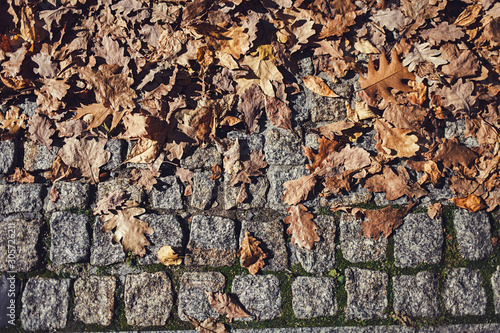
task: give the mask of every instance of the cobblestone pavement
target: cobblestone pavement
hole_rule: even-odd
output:
[[[374,240],[360,235],[362,221],[345,214],[333,213],[327,208],[328,204],[358,205],[374,208],[390,204],[405,204],[404,200],[388,202],[383,195],[356,188],[348,195],[329,198],[315,198],[304,203],[314,214],[321,239],[312,250],[300,249],[291,244],[283,220],[286,207],[281,200],[284,182],[308,174],[301,145],[317,148],[317,136],[306,132],[305,128],[339,119],[345,108],[334,114],[319,114],[318,110],[332,108],[327,98],[307,95],[305,106],[295,105],[298,136],[269,124],[260,128],[257,134],[228,133],[227,138],[240,141],[242,149],[263,149],[269,168],[249,186],[250,198],[247,203],[237,203],[238,190],[231,186],[227,177],[211,180],[211,168],[223,160],[216,147],[196,148],[180,165],[194,172],[191,197],[184,196],[185,184],[181,182],[170,165],[165,164],[157,185],[149,192],[128,184],[130,165],[121,165],[129,147],[126,141],[110,140],[106,146],[112,157],[103,169],[109,171],[111,177],[95,186],[80,182],[63,182],[49,183],[40,175],[51,167],[56,153],[43,147],[15,141],[0,142],[0,172],[6,174],[21,165],[38,175],[34,184],[0,184],[0,270],[4,273],[0,280],[0,304],[5,310],[12,300],[7,295],[14,275],[17,280],[13,325],[5,324],[10,331],[88,331],[193,329],[184,314],[200,320],[219,316],[209,305],[205,291],[228,292],[236,296],[250,314],[250,318],[227,323],[226,318],[219,318],[236,332],[278,333],[286,329],[290,332],[500,332],[500,320],[500,260],[498,247],[493,245],[499,234],[500,218],[497,213],[473,213],[450,206],[453,193],[447,188],[427,188],[430,194],[406,217],[402,226],[391,237]],[[115,189],[123,189],[148,212],[140,217],[154,229],[146,255],[140,258],[125,254],[120,244],[112,244],[112,235],[101,231],[103,223],[92,214],[92,207],[104,194]],[[262,273],[254,276],[241,266],[236,252],[246,231],[252,232],[269,254]],[[164,245],[170,245],[185,258],[181,266],[167,268],[159,263],[155,253]],[[445,206],[443,216],[432,219],[425,213],[429,202],[442,202]],[[21,106],[28,115],[36,105],[29,97]],[[9,257],[9,239],[15,239],[15,258]],[[60,198],[53,203],[47,194],[56,187]],[[357,142],[369,151],[375,142]]]

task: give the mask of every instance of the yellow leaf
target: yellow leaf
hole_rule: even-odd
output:
[[[324,80],[318,77],[314,76],[306,76],[302,79],[306,87],[313,92],[319,95],[326,97],[341,97],[333,91],[326,83]]]
[[[174,252],[171,246],[165,245],[157,252],[157,255],[160,262],[166,266],[180,265],[182,263],[182,259],[178,255],[174,253]]]

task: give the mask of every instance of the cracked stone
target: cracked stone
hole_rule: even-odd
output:
[[[340,222],[340,240],[343,257],[347,260],[352,263],[384,260],[386,257],[386,250],[388,242],[387,238],[381,237],[377,240],[363,236],[360,233],[362,229],[361,224],[362,221],[349,214],[342,214]]]
[[[192,155],[180,160],[180,164],[182,168],[190,169],[191,170],[205,168],[203,169],[211,170],[214,165],[222,165],[222,160],[221,155],[218,151],[216,147],[212,147],[204,148],[199,147],[194,151]]]
[[[282,166],[287,165],[301,165],[305,163],[306,159],[301,147],[302,143],[300,139],[291,131],[272,126],[265,131],[265,141],[264,150],[266,162],[270,165],[278,165]]]
[[[157,178],[157,184],[153,188],[151,192],[151,203],[153,208],[158,209],[183,209],[181,186],[176,176],[169,176],[161,178]]]
[[[146,255],[138,260],[141,265],[157,264],[160,263],[157,256],[157,252],[165,245],[171,246],[177,254],[182,254],[182,248],[184,241],[184,234],[180,223],[176,216],[170,215],[145,214],[140,216],[140,219],[145,222],[149,223],[149,227],[153,228],[154,233],[146,236],[150,242],[150,245],[146,247]]]
[[[293,297],[292,301],[292,305],[295,316],[300,319],[306,319],[323,316],[334,316],[337,312],[337,304],[335,294],[335,282],[333,278],[311,277],[299,276],[292,283],[292,293]]]
[[[190,197],[190,205],[195,208],[202,210],[208,209],[211,205],[213,201],[216,197],[216,182],[210,179],[212,172],[210,171],[205,171],[201,172],[194,172],[193,179],[192,194]]]
[[[43,222],[39,220],[32,221],[20,220],[15,220],[13,221],[0,221],[0,271],[5,271],[28,272],[36,267],[39,262],[39,255],[37,249],[37,244],[39,240],[41,226],[43,225]],[[13,243],[8,240],[15,240],[15,260],[9,261],[8,251],[9,247]]]
[[[58,181],[52,185],[51,189],[56,189],[59,194],[57,200],[54,202],[51,201],[50,196],[47,196],[45,202],[45,210],[48,212],[52,212],[57,210],[61,211],[65,209],[74,207],[84,209],[88,207],[90,185],[87,183]]]
[[[454,213],[454,221],[456,236],[459,246],[459,252],[466,260],[477,260],[482,259],[488,256],[494,251],[491,242],[491,229],[489,219],[487,213],[483,211],[473,213],[463,209],[457,209]]]
[[[186,255],[185,262],[186,265],[206,265],[215,267],[230,266],[235,262],[237,247],[235,233],[235,225],[233,220],[216,216],[194,215],[191,221],[190,238],[187,247],[188,255]]]
[[[60,148],[56,146],[52,146],[50,150],[44,145],[38,145],[31,141],[26,141],[24,144],[24,168],[28,171],[35,171],[48,170],[51,168],[52,164],[55,159]]]
[[[51,261],[56,265],[71,263],[83,262],[88,260],[90,252],[90,245],[89,236],[87,230],[88,216],[65,212],[56,212],[52,214],[50,221],[51,240],[50,257]]]
[[[388,304],[387,293],[388,275],[384,272],[374,271],[352,267],[345,269],[347,298],[347,306],[345,310],[346,318],[364,320],[380,318],[385,318],[384,311]]]
[[[163,326],[169,317],[173,306],[173,291],[170,279],[165,272],[159,272],[155,273],[144,273],[127,275],[124,288],[125,315],[127,320],[127,324],[133,326]]]
[[[440,303],[438,297],[438,281],[436,275],[427,271],[423,271],[413,276],[409,275],[395,276],[393,278],[394,304],[394,309],[396,313],[413,317],[436,317],[441,314]]]
[[[16,144],[14,140],[9,140],[7,141],[0,141],[0,174],[7,174],[13,169],[15,160],[16,148]]]
[[[100,219],[99,215],[97,216],[93,231],[93,239],[91,248],[90,261],[91,265],[96,266],[105,266],[113,264],[118,263],[124,262],[125,258],[125,254],[121,244],[112,242],[113,232],[109,232],[105,233],[101,231],[104,224]]]
[[[216,292],[223,292],[225,285],[225,277],[219,272],[185,272],[181,278],[178,299],[178,314],[181,320],[188,321],[184,314],[202,321],[208,318],[213,317],[218,318],[219,314],[211,307],[206,294],[205,291]]]
[[[74,299],[75,305],[73,313],[76,320],[81,321],[86,324],[97,324],[103,326],[107,326],[111,324],[114,310],[114,295],[116,287],[116,278],[112,276],[85,276],[77,279],[74,284],[74,289],[75,297]]]
[[[22,297],[21,323],[24,330],[34,331],[45,330],[53,330],[65,328],[67,320],[69,300],[69,293],[70,279],[50,279],[35,277],[37,278],[30,278],[26,284]]]
[[[479,316],[486,314],[487,301],[485,292],[482,286],[482,281],[479,270],[472,270],[468,268],[452,268],[449,272],[446,278],[445,285],[445,289],[443,295],[444,305],[446,309],[451,315],[456,316],[474,315]]]

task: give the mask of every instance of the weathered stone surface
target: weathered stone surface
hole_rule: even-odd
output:
[[[70,279],[65,279],[30,278],[26,285],[22,297],[21,323],[24,330],[34,331],[63,329],[66,325],[68,312]]]
[[[106,150],[110,152],[111,154],[110,158],[106,164],[102,168],[105,170],[111,170],[118,167],[124,160],[123,153],[127,145],[126,141],[118,139],[108,139],[104,148]]]
[[[77,279],[74,284],[74,289],[75,297],[74,302],[75,306],[73,312],[75,319],[83,322],[86,324],[96,324],[104,326],[110,325],[112,321],[114,308],[114,295],[116,287],[116,278],[112,276],[85,276]]]
[[[250,320],[267,320],[275,318],[281,315],[282,311],[280,285],[278,278],[273,275],[236,275],[233,281],[231,292],[236,295],[241,303],[253,318],[236,318],[235,320],[241,320],[245,321]]]
[[[165,244],[175,249],[177,254],[181,254],[182,247],[184,242],[184,234],[180,223],[176,216],[170,215],[145,214],[140,216],[141,220],[149,223],[149,227],[153,228],[154,233],[146,236],[150,242],[150,245],[146,247],[146,255],[138,260],[141,265],[146,265],[160,262],[157,257],[157,253]]]
[[[351,214],[342,214],[340,222],[340,237],[342,253],[344,258],[352,263],[365,262],[375,260],[381,260],[385,259],[388,240],[384,237],[380,237],[376,240],[364,236],[360,234],[362,229],[361,224],[362,220],[355,219]]]
[[[157,184],[153,188],[151,192],[151,203],[153,208],[158,209],[183,209],[181,186],[176,176],[169,176],[161,178],[157,178]]]
[[[330,207],[343,206],[350,206],[358,204],[366,203],[370,202],[373,198],[373,193],[369,191],[365,188],[358,186],[353,186],[347,194],[333,195],[327,198],[320,198],[320,205],[325,206],[329,205]]]
[[[409,203],[409,200],[407,196],[404,196],[399,198],[395,200],[387,200],[385,196],[385,192],[376,192],[378,193],[374,193],[374,201],[377,206],[398,205],[405,205]]]
[[[397,313],[414,317],[435,317],[440,315],[441,311],[438,296],[438,283],[436,275],[426,271],[422,271],[414,276],[407,275],[397,276],[393,276],[394,310]]]
[[[52,214],[50,221],[51,239],[50,260],[57,265],[69,263],[74,263],[86,261],[88,260],[90,252],[90,245],[89,236],[87,230],[87,226],[88,220],[87,216],[65,212],[56,212]]]
[[[180,160],[180,164],[182,168],[190,169],[191,170],[203,168],[209,170],[215,165],[222,165],[222,160],[221,155],[218,151],[216,147],[212,147],[204,148],[199,147],[194,151],[192,155]]]
[[[388,273],[350,267],[345,270],[347,298],[347,306],[345,310],[346,319],[357,319],[364,320],[384,317],[383,311],[388,306],[387,293]]]
[[[290,167],[272,166],[268,168],[267,174],[270,184],[268,195],[268,204],[269,208],[282,211],[285,211],[288,206],[283,203],[282,198],[284,194],[285,189],[283,185],[286,181],[297,179],[304,175],[309,175],[310,171],[303,166],[290,168]],[[309,206],[307,202],[303,202],[304,205]],[[308,200],[311,201],[319,201],[316,197],[316,200]]]
[[[246,231],[250,232],[252,236],[261,241],[260,246],[268,255],[265,261],[266,265],[261,270],[278,271],[283,270],[288,268],[288,258],[284,236],[283,224],[279,219],[270,221],[263,221],[257,217],[254,220],[244,220],[242,223],[241,231],[238,244],[241,244],[245,236]]]
[[[315,133],[310,133],[305,136],[305,146],[309,148],[317,150],[318,148],[319,150],[319,145],[318,138],[319,140],[319,135]]]
[[[337,304],[335,296],[335,282],[333,278],[310,277],[297,277],[292,284],[292,293],[293,297],[292,301],[292,305],[295,316],[300,319],[305,319],[323,316],[334,316],[337,311]]]
[[[223,292],[225,285],[225,276],[218,272],[192,272],[188,273],[184,273],[181,278],[178,299],[178,314],[181,320],[187,321],[187,318],[183,315],[185,314],[198,320],[204,320],[210,317],[218,318],[219,315],[210,305],[205,291],[218,292]]]
[[[313,220],[318,227],[317,232],[321,239],[320,241],[315,243],[313,249],[310,250],[301,248],[294,245],[295,249],[295,254],[305,271],[309,273],[318,273],[330,270],[335,267],[335,243],[334,243],[336,227],[336,222],[334,217],[330,216],[319,216]]]
[[[42,208],[43,192],[43,184],[16,184],[14,185],[0,185],[0,214],[24,213],[35,214],[40,212]]]
[[[51,167],[54,160],[55,159],[60,148],[56,146],[52,146],[50,150],[44,145],[38,145],[31,141],[26,141],[24,144],[24,168],[28,171],[34,171],[49,170]]]
[[[485,315],[487,302],[486,295],[483,288],[479,270],[472,270],[468,268],[455,268],[450,270],[446,278],[445,285],[445,289],[443,295],[444,305],[446,309],[450,314],[455,316],[474,315]]]
[[[260,134],[247,134],[243,132],[234,131],[227,133],[227,137],[231,140],[234,141],[239,138],[240,152],[245,155],[246,154],[250,154],[252,150],[263,150],[264,146],[264,136]]]
[[[291,130],[287,130],[272,126],[265,131],[265,141],[264,150],[266,162],[270,165],[302,165],[305,161],[305,157],[301,148],[302,142]]]
[[[494,297],[495,313],[498,314],[500,313],[500,266],[497,266],[497,270],[492,274],[491,280],[492,288],[494,293]]]
[[[457,209],[454,213],[454,221],[456,236],[459,246],[459,252],[466,260],[477,260],[485,258],[492,253],[493,249],[491,242],[491,229],[489,219],[487,214],[485,211],[481,211],[474,213],[468,211],[464,209]]]
[[[236,241],[235,226],[234,222],[230,219],[214,216],[194,215],[191,221],[190,238],[187,247],[187,251],[191,254],[186,255],[185,262],[186,265],[207,265],[215,267],[219,267],[233,264],[236,257],[237,246]]]
[[[14,140],[9,140],[7,141],[1,141],[0,144],[0,174],[4,174],[8,173],[13,169],[14,165],[16,150],[16,144]]]
[[[190,197],[190,205],[195,208],[202,210],[209,208],[213,202],[216,196],[215,189],[216,182],[210,179],[212,172],[210,171],[205,171],[201,172],[195,172],[193,176],[192,194]]]
[[[465,324],[453,325],[441,326],[427,327],[423,327],[419,329],[419,333],[455,333],[460,332],[460,333],[464,332],[485,333],[495,333],[500,332],[500,324],[496,323],[492,324]]]
[[[230,177],[226,177],[224,184],[224,208],[228,210],[236,207],[240,209],[262,208],[266,206],[266,199],[267,191],[269,187],[269,183],[266,177],[257,177],[255,182],[253,182],[247,186],[249,197],[245,202],[241,203],[237,203],[237,199],[239,192],[240,187],[230,185]]]
[[[396,266],[405,268],[408,267],[416,267],[419,263],[435,264],[439,263],[441,259],[443,242],[444,241],[443,234],[442,221],[440,217],[434,219],[430,219],[426,212],[417,214],[408,214],[404,219],[404,223],[395,231],[394,238],[395,246],[394,253]]]
[[[100,182],[98,185],[97,194],[97,202],[105,195],[110,192],[112,192],[116,190],[120,190],[124,192],[130,196],[129,199],[139,203],[141,203],[143,199],[143,190],[138,188],[138,187],[129,183],[129,179],[124,177],[114,178],[104,182]],[[160,178],[157,180],[159,181],[162,179]]]
[[[122,262],[124,261],[126,257],[121,244],[117,243],[113,244],[112,240],[113,236],[113,232],[103,233],[102,228],[105,223],[101,221],[99,216],[97,215],[93,231],[93,237],[91,249],[90,260],[91,265],[100,266],[104,266]]]
[[[39,261],[39,255],[36,247],[39,240],[40,230],[43,222],[38,220],[32,221],[17,220],[13,221],[0,221],[0,271],[6,271],[27,272],[35,268]],[[12,258],[12,249],[15,249],[15,256]],[[11,250],[11,256],[9,256],[9,250]]]
[[[165,272],[158,272],[156,273],[146,273],[127,275],[124,288],[125,314],[127,320],[127,324],[133,326],[157,326],[164,325],[169,317],[173,306],[173,292],[170,279]]]
[[[58,199],[53,203],[49,196],[47,196],[45,202],[45,210],[49,212],[57,210],[63,210],[69,208],[76,207],[82,209],[87,208],[89,199],[89,191],[90,187],[88,183],[58,181],[53,184],[51,190],[56,189],[59,194]]]

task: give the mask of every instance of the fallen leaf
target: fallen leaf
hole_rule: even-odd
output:
[[[457,18],[454,23],[455,25],[460,26],[468,26],[475,22],[482,8],[482,4],[476,4],[466,7],[466,8]]]
[[[361,233],[368,238],[372,238],[376,240],[383,234],[385,238],[388,238],[395,229],[402,225],[403,219],[409,212],[416,203],[412,203],[404,208],[396,209],[389,206],[379,210],[366,210],[365,213],[366,220],[361,223],[362,229]]]
[[[237,138],[231,148],[222,154],[224,155],[223,161],[224,171],[234,177],[237,175],[240,170],[242,170],[243,166],[240,160],[241,158],[239,139]]]
[[[210,177],[211,180],[215,181],[215,180],[220,178],[222,174],[222,169],[220,165],[217,164],[212,167],[212,175]]]
[[[454,105],[454,111],[459,111],[464,110],[469,113],[471,112],[471,108],[475,103],[476,101],[472,94],[474,90],[474,83],[470,81],[464,83],[463,79],[459,79],[451,88],[447,87],[440,88],[436,93],[444,99],[442,105],[448,108]]]
[[[122,190],[118,189],[107,193],[97,202],[93,212],[94,215],[99,215],[110,214],[111,211],[118,210],[122,208],[125,201],[128,197]]]
[[[248,268],[249,272],[254,275],[259,271],[259,269],[265,266],[264,260],[268,257],[259,246],[261,242],[257,240],[252,236],[251,237],[250,232],[246,231],[245,236],[237,253],[237,256],[241,258],[241,265],[246,268]]]
[[[328,97],[341,97],[333,91],[326,83],[324,80],[319,77],[310,75],[302,78],[303,81],[305,86],[310,90],[315,93],[321,96]]]
[[[4,180],[8,182],[29,183],[34,183],[35,179],[35,177],[28,172],[23,168],[16,167],[13,174],[4,177]]]
[[[101,103],[94,103],[96,104],[84,105],[80,107],[75,110],[76,114],[73,119],[80,119],[89,114],[92,115],[91,119],[88,123],[88,128],[95,128],[99,126],[110,116],[112,117],[112,122],[110,128],[110,130],[114,129],[118,124],[123,117],[130,110],[120,111],[116,111],[110,108],[105,106]]]
[[[183,259],[179,257],[170,246],[166,245],[161,247],[159,251],[157,251],[157,256],[159,261],[166,266],[177,266],[181,264]]]
[[[265,101],[264,96],[261,90],[258,85],[252,84],[240,97],[240,101],[238,107],[239,112],[243,115],[243,119],[247,129],[248,133],[253,134],[258,124],[258,120],[261,118],[263,110],[265,107]]]
[[[445,75],[461,78],[465,77],[474,76],[481,72],[481,63],[477,57],[475,56],[473,52],[469,50],[466,50],[461,53],[459,57],[453,60],[447,65],[442,67],[442,71]]]
[[[316,183],[316,177],[313,173],[309,175],[305,175],[299,178],[300,179],[290,180],[284,183],[283,186],[285,189],[284,194],[281,200],[286,204],[295,205],[302,201],[306,199],[314,187]]]
[[[322,165],[324,161],[332,151],[336,150],[340,146],[339,142],[328,139],[324,137],[318,137],[318,153],[314,154],[310,148],[303,146],[304,153],[308,158],[311,162],[311,164],[305,166],[312,172],[313,172]]]
[[[313,247],[315,242],[319,242],[320,238],[317,232],[318,226],[312,221],[313,215],[307,212],[307,208],[300,204],[291,206],[287,209],[287,213],[291,215],[284,218],[284,224],[290,224],[287,230],[287,234],[292,235],[291,242],[299,247],[311,250]]]
[[[242,306],[237,303],[231,296],[225,293],[217,293],[206,291],[209,303],[214,310],[221,315],[224,315],[231,323],[234,318],[250,317],[250,315],[244,310]]]
[[[377,119],[374,123],[374,127],[377,131],[377,143],[376,147],[379,152],[396,157],[413,157],[420,148],[421,147],[417,144],[418,140],[418,136],[411,134],[411,130],[392,127],[388,122],[383,119]]]
[[[31,140],[38,144],[45,145],[50,151],[52,142],[51,136],[55,135],[55,129],[52,128],[52,122],[46,117],[39,114],[40,113],[35,113],[28,121],[28,130]]]
[[[151,191],[153,187],[157,182],[155,178],[161,176],[159,171],[144,169],[133,169],[130,174],[130,184],[135,184],[139,188],[143,188],[147,190],[147,191]]]
[[[429,43],[424,43],[420,44],[413,44],[411,52],[407,53],[405,58],[402,63],[403,66],[408,66],[408,71],[413,72],[415,68],[420,62],[427,61],[431,63],[436,67],[443,65],[448,63],[448,61],[444,59],[437,57],[442,53],[438,50],[434,50],[429,48]]]
[[[405,26],[411,22],[411,21],[403,15],[400,10],[387,8],[384,10],[380,10],[375,13],[369,18],[380,26],[386,27],[390,31],[398,30],[402,30]]]
[[[194,325],[196,330],[202,333],[230,333],[228,332],[230,331],[226,330],[224,323],[217,322],[217,319],[213,317],[208,318],[204,321],[203,322],[196,320],[196,319],[189,316],[184,313],[184,316],[189,320],[192,325]]]
[[[135,143],[126,159],[123,163],[151,163],[156,160],[162,148],[161,144],[157,141],[142,137]]]
[[[469,194],[467,197],[461,198],[453,198],[452,200],[458,207],[466,209],[470,211],[471,212],[476,212],[483,209],[487,208],[487,207],[481,197],[479,197],[473,194]]]
[[[433,219],[437,216],[441,216],[442,212],[442,204],[440,203],[436,203],[432,204],[429,204],[427,213],[430,218]]]
[[[364,187],[373,192],[386,192],[385,198],[388,200],[395,200],[405,195],[411,198],[419,198],[428,194],[425,190],[421,188],[419,184],[410,182],[410,178],[408,172],[405,167],[401,166],[398,167],[398,174],[395,173],[389,165],[384,166],[383,175],[374,175],[367,180]]]
[[[433,160],[436,162],[442,162],[445,167],[450,168],[453,166],[458,167],[464,166],[468,168],[471,168],[479,155],[467,147],[461,144],[459,144],[458,140],[454,138],[455,139],[446,139],[440,144],[438,149],[435,154]]]
[[[10,106],[9,110],[4,115],[0,111],[0,138],[3,140],[8,140],[13,139],[17,137],[18,132],[26,127],[26,122],[28,118],[25,114],[21,113],[21,109],[15,106]]]
[[[251,152],[249,160],[242,162],[242,169],[235,177],[231,179],[231,185],[235,185],[240,182],[248,184],[251,183],[250,177],[257,177],[263,174],[262,169],[269,165],[265,161],[265,156],[260,149],[259,151],[255,149]]]
[[[265,108],[268,119],[274,126],[293,131],[291,120],[291,114],[292,112],[290,108],[286,103],[275,97],[265,96]]]
[[[420,36],[432,43],[433,45],[438,44],[443,41],[453,41],[457,39],[461,39],[465,34],[462,29],[445,21],[435,27],[430,29],[423,30]]]

